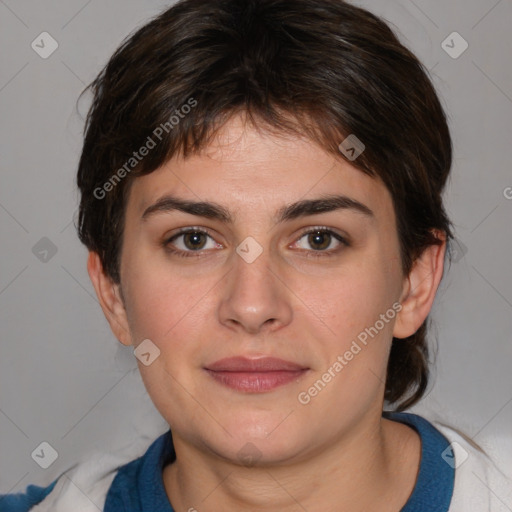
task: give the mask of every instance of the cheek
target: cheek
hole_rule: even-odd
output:
[[[136,340],[147,338],[152,339],[158,345],[167,343],[184,325],[202,325],[195,320],[203,314],[201,307],[201,299],[212,286],[207,279],[184,279],[177,274],[150,262],[146,260],[143,264],[128,266],[131,270],[126,275],[129,303],[126,307],[131,330]]]
[[[377,264],[368,264],[355,268],[351,268],[349,272],[332,276],[327,285],[322,287],[322,292],[315,296],[313,307],[325,321],[336,335],[340,335],[340,339],[350,342],[359,332],[372,325],[391,308],[397,297],[397,283],[394,271],[390,271]]]
[[[344,411],[351,410],[356,416],[371,407],[374,402],[379,401],[384,383],[394,320],[396,312],[393,306],[395,299],[390,280],[388,275],[375,267],[363,266],[358,271],[348,272],[341,278],[333,279],[328,286],[322,288],[322,300],[316,301],[316,310],[331,330],[331,334],[323,338],[322,342],[326,350],[326,358],[318,369],[318,374],[305,385],[303,390],[311,398],[312,410],[324,410],[334,404],[343,405],[331,413],[342,423]],[[329,383],[323,388],[321,383],[317,386],[318,379]]]
[[[188,390],[193,390],[194,383],[190,381],[190,369],[201,362],[201,348],[196,340],[204,339],[199,332],[203,327],[208,314],[206,310],[208,303],[204,295],[214,284],[198,280],[186,280],[175,275],[168,275],[147,264],[143,272],[134,273],[130,282],[131,302],[129,316],[131,331],[136,343],[148,338],[160,349],[160,356],[149,366],[138,363],[139,369],[148,392],[158,409],[165,415],[170,412],[169,403],[178,402],[184,408],[189,398],[187,393],[183,393],[182,385]]]

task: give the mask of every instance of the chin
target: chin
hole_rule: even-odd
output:
[[[296,456],[298,452],[302,451],[300,439],[301,434],[283,420],[283,415],[269,415],[266,419],[255,422],[248,419],[231,424],[223,424],[228,432],[232,433],[233,437],[226,434],[220,444],[219,448],[223,456],[241,464],[253,466],[284,462]],[[306,438],[302,441],[306,445]]]

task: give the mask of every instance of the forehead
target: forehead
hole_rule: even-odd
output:
[[[274,214],[284,206],[306,199],[338,194],[364,205],[381,216],[388,216],[394,213],[390,211],[391,199],[389,193],[379,178],[368,176],[341,157],[337,158],[307,138],[298,135],[271,131],[261,127],[256,128],[239,116],[231,119],[217,132],[210,144],[199,153],[186,158],[174,157],[152,173],[135,179],[131,188],[127,207],[131,216],[141,217],[147,209],[167,193],[191,201],[214,201],[228,207],[234,218],[242,219],[245,213],[252,214],[269,210]]]

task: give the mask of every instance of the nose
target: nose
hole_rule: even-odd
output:
[[[262,253],[253,261],[249,263],[237,254],[233,255],[233,267],[224,280],[218,311],[220,322],[232,329],[239,329],[251,334],[256,334],[264,330],[276,330],[290,323],[293,315],[291,304],[291,291],[286,286],[286,280],[284,276],[279,275],[278,265],[271,265],[268,249],[264,249]]]

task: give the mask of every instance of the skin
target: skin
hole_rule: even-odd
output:
[[[175,157],[151,174],[135,179],[128,199],[121,262],[121,286],[114,284],[104,272],[97,254],[89,253],[88,272],[115,337],[123,344],[135,346],[149,338],[161,352],[149,367],[139,362],[139,369],[151,399],[172,429],[177,461],[163,469],[164,487],[176,511],[260,510],[273,511],[397,511],[405,504],[414,487],[420,463],[421,440],[413,428],[382,418],[385,375],[392,337],[404,338],[416,332],[429,313],[442,275],[445,244],[426,249],[407,276],[402,274],[395,214],[389,192],[380,180],[367,176],[341,158],[336,158],[305,138],[256,129],[241,116],[231,118],[204,152],[187,158]],[[310,371],[292,383],[264,393],[243,393],[222,386],[205,372],[204,365],[236,354],[248,357],[273,356],[305,365]],[[353,340],[398,301],[403,309],[305,406],[298,401],[299,392],[307,391],[350,347]],[[272,219],[279,208],[302,199],[315,199],[327,194],[343,194],[366,205],[373,213],[372,217],[351,209],[336,210],[277,224]],[[177,211],[161,212],[142,221],[142,212],[166,193],[194,201],[213,201],[226,207],[235,217],[234,225]],[[175,238],[173,247],[193,254],[183,259],[166,251],[162,244],[183,227],[208,229],[212,237],[199,238],[201,257],[195,256],[189,235]],[[250,264],[235,252],[238,245],[250,235],[264,251]],[[349,246],[341,245],[333,236],[316,242],[302,232],[321,225],[349,239]],[[238,454],[249,442],[257,448],[258,460],[248,467]],[[309,258],[305,256],[333,250],[333,255]]]

